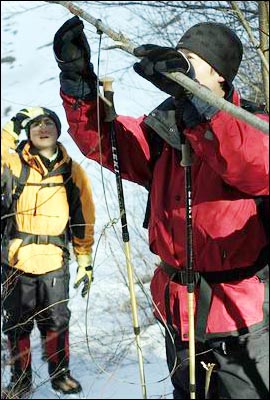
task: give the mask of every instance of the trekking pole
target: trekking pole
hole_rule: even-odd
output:
[[[195,339],[194,316],[194,291],[195,283],[193,265],[193,245],[192,222],[192,190],[191,167],[192,163],[191,156],[191,148],[189,142],[185,139],[184,135],[181,135],[182,145],[181,143],[182,157],[181,164],[184,168],[185,178],[185,196],[186,218],[186,267],[187,281],[188,313],[189,357],[189,382],[190,398],[195,399],[196,392],[195,369]]]
[[[124,247],[128,277],[130,297],[134,332],[135,336],[139,365],[140,378],[143,398],[147,399],[145,378],[144,371],[144,367],[142,351],[140,341],[140,328],[138,322],[137,303],[135,293],[135,288],[133,276],[133,272],[130,255],[130,244],[124,199],[124,196],[122,182],[120,171],[117,143],[114,127],[114,121],[117,115],[114,108],[113,97],[114,93],[112,87],[113,78],[106,77],[102,79],[104,95],[105,99],[109,100],[110,104],[104,102],[105,113],[106,113],[105,121],[110,123],[110,135],[114,168],[116,179],[118,199],[122,229],[122,236]]]

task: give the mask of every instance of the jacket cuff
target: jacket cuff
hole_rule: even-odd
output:
[[[76,256],[76,259],[79,267],[84,268],[90,265],[92,265],[92,253],[88,253],[90,254],[80,254]]]

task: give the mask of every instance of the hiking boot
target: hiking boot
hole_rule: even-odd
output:
[[[10,352],[11,364],[11,371],[10,383],[6,387],[2,389],[2,398],[7,399],[28,399],[32,391],[32,377],[31,362],[30,339],[30,335],[26,334],[19,336],[9,334],[8,337],[8,343]]]
[[[31,383],[18,380],[19,381],[15,382],[11,381],[9,385],[1,390],[1,399],[29,399],[30,396],[32,392],[32,385]]]
[[[78,393],[82,391],[82,388],[79,382],[70,375],[70,371],[68,370],[64,372],[59,376],[51,379],[52,388],[57,391],[59,391],[64,394],[71,394]]]

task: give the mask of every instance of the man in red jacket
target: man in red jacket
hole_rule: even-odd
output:
[[[135,71],[171,96],[146,117],[135,118],[118,115],[114,122],[114,126],[121,162],[121,177],[137,183],[151,190],[148,228],[150,250],[162,259],[151,280],[151,291],[155,307],[155,316],[165,325],[167,361],[173,385],[175,399],[189,398],[188,345],[188,314],[185,266],[186,261],[185,216],[185,188],[184,169],[181,165],[181,135],[190,142],[192,149],[192,195],[193,265],[195,273],[196,365],[196,397],[205,399],[205,364],[215,363],[212,385],[208,394],[209,398],[253,399],[268,398],[268,359],[267,236],[254,197],[268,196],[268,137],[262,132],[188,93],[178,84],[166,78],[161,72],[180,71],[238,107],[243,105],[232,84],[242,59],[242,44],[236,34],[222,23],[199,23],[189,29],[180,40],[176,49],[151,45],[139,46],[134,53],[142,60],[134,65]],[[112,155],[109,132],[109,123],[104,122],[105,113],[101,102],[102,137],[99,138],[97,124],[97,79],[90,61],[90,49],[83,31],[83,24],[78,17],[73,17],[58,30],[54,39],[54,52],[60,70],[61,94],[72,137],[84,155],[93,160],[100,162],[99,144],[101,139],[103,165],[113,171]],[[259,118],[268,119],[264,113],[257,113]]]

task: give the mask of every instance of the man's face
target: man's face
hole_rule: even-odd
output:
[[[45,116],[39,118],[30,125],[30,139],[34,147],[38,150],[51,149],[55,149],[56,144],[58,136],[57,128],[54,122],[50,117]]]
[[[221,89],[220,83],[224,82],[224,78],[217,73],[211,66],[196,54],[184,49],[180,49],[186,56],[192,65],[195,71],[195,77],[201,85],[203,85],[207,87],[214,92],[219,93]]]

